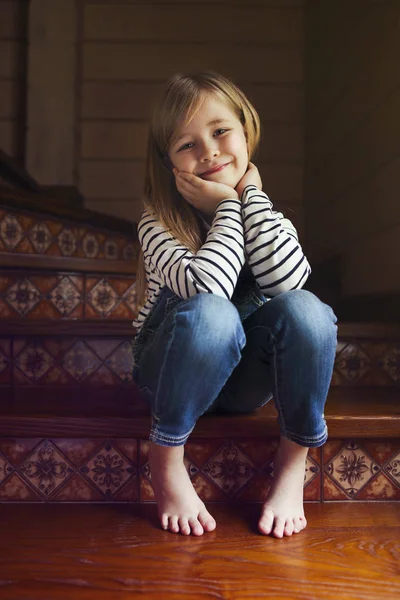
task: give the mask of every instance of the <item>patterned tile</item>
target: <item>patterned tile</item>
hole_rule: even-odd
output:
[[[397,454],[391,457],[389,461],[385,464],[384,469],[386,473],[396,484],[400,488],[400,449]]]
[[[63,317],[69,316],[73,311],[82,301],[82,297],[78,290],[69,277],[62,277],[59,283],[52,291],[49,295],[49,299]]]
[[[19,354],[15,357],[15,364],[21,373],[26,376],[27,379],[35,382],[38,382],[43,376],[54,365],[54,359],[43,347],[37,340],[29,342]]]
[[[349,441],[342,447],[337,455],[330,460],[325,466],[325,472],[334,482],[338,487],[342,489],[349,498],[353,499],[370,481],[381,470],[380,466],[376,463],[362,447],[358,446],[355,442]]]
[[[32,311],[35,306],[39,303],[41,295],[38,289],[26,278],[18,281],[10,287],[8,289],[5,295],[5,299],[8,303],[19,315],[23,316]]]
[[[14,469],[10,463],[4,455],[0,452],[0,485],[13,473]]]
[[[6,214],[3,218],[0,223],[0,236],[8,251],[12,251],[16,248],[23,238],[23,228],[18,220],[15,215],[11,214]]]
[[[87,344],[82,341],[78,341],[70,348],[63,358],[62,364],[65,369],[76,381],[80,382],[84,380],[97,370],[101,364],[100,360]]]
[[[96,236],[88,232],[83,238],[82,243],[82,249],[85,257],[90,258],[95,258],[99,252],[99,244],[97,240]]]
[[[49,229],[45,223],[39,223],[36,223],[29,233],[29,238],[37,254],[45,254],[52,242],[52,236]]]
[[[72,466],[67,459],[63,456],[52,442],[48,440],[44,440],[27,458],[20,466],[18,470],[19,475],[32,487],[36,490],[43,499],[49,498],[61,486],[70,478],[74,471]]]
[[[324,500],[348,499],[365,500],[400,500],[399,462],[400,456],[400,443],[399,439],[389,440],[366,440],[361,441],[347,440],[341,440],[329,441],[324,447],[325,472],[324,481]]]
[[[361,379],[370,368],[372,363],[371,359],[364,353],[358,345],[351,344],[347,344],[345,348],[340,353],[336,360],[335,367],[348,381],[353,382]]]
[[[30,274],[24,277],[17,271],[9,271],[7,277],[0,277],[0,317],[4,319],[20,317],[31,320],[40,319],[81,318],[83,314],[83,303],[84,277],[73,273],[59,274],[44,273],[38,274]]]
[[[0,217],[0,252],[13,252],[54,256],[71,256],[95,259],[122,260],[131,261],[136,259],[139,251],[138,241],[132,239],[134,236],[132,227],[132,235],[116,235],[100,228],[89,226],[78,227],[64,219],[44,218],[37,214],[23,210],[19,211],[2,211]]]
[[[400,344],[392,344],[390,350],[384,356],[382,359],[382,364],[383,368],[396,383],[400,383]]]
[[[136,285],[134,277],[105,277],[101,278],[88,276],[86,280],[86,292],[87,300],[85,317],[91,319],[105,318],[116,319],[133,319],[137,312]]]
[[[11,339],[0,339],[0,384],[11,384]]]
[[[60,336],[52,338],[48,337],[41,338],[37,337],[34,341],[22,338],[14,340],[14,375],[17,388],[31,384],[44,386],[73,386],[78,387],[83,383],[87,386],[110,386],[114,388],[124,386],[134,387],[132,378],[133,360],[130,344],[130,340],[118,339],[114,340],[85,338],[72,338]],[[8,383],[12,366],[10,364],[8,375],[3,382],[0,369],[0,383]],[[2,349],[0,345],[0,368],[1,364]],[[9,359],[3,358],[5,363]]]
[[[104,499],[110,500],[131,479],[136,475],[136,467],[130,463],[124,455],[108,440],[89,460],[85,466],[80,467],[79,472],[84,477],[100,492]]]
[[[228,441],[203,467],[202,472],[208,476],[210,480],[226,494],[232,498],[254,477],[256,470],[252,462],[232,441]]]
[[[108,440],[65,438],[51,440],[0,438],[0,501],[91,502],[155,502],[148,459],[149,441],[126,438]],[[400,501],[400,440],[362,441],[362,445],[350,440],[335,440],[327,443],[324,480],[324,501],[370,501],[383,500]],[[202,500],[208,502],[265,502],[273,477],[273,468],[267,468],[269,461],[257,466],[238,448],[242,440],[219,440],[219,448],[214,447],[217,440],[203,440],[209,448],[205,455],[200,452],[198,462],[193,452],[202,445],[198,440],[192,448],[190,457],[185,453],[185,464],[194,487]],[[310,449],[306,467],[304,497],[305,501],[320,501],[321,473],[319,466],[320,449]],[[213,454],[204,462],[202,457],[210,454],[211,442]],[[250,439],[244,443],[250,448]]]

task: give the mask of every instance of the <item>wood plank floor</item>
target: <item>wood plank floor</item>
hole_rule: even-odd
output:
[[[0,598],[6,600],[89,600],[144,598],[151,600],[222,599],[256,599],[260,598],[295,599],[400,599],[400,503],[372,503],[341,502],[326,504],[306,503],[307,529],[300,534],[280,540],[256,533],[260,505],[206,504],[217,521],[217,530],[199,537],[188,537],[163,531],[159,527],[155,504],[150,505],[0,504],[1,518],[0,541]]]

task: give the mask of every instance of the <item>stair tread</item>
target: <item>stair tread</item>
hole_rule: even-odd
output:
[[[1,415],[0,424],[0,435],[23,430],[30,433],[43,431],[37,435],[57,435],[66,430],[69,435],[95,434],[120,435],[147,436],[150,423],[149,409],[143,403],[138,407],[126,405],[122,406],[116,401],[113,405],[105,406],[100,410],[95,406],[71,409],[66,406],[64,414],[55,414],[50,411],[39,413],[25,412],[10,414],[9,412]],[[400,390],[395,388],[333,388],[329,391],[325,415],[330,434],[335,436],[382,437],[400,437]],[[206,415],[199,419],[192,434],[195,437],[216,437],[258,435],[279,435],[276,410],[272,401],[263,407],[247,414],[234,414]]]

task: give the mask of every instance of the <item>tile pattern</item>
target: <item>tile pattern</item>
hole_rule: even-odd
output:
[[[37,273],[16,271],[10,270],[0,276],[0,319],[23,319],[28,321],[54,319],[124,319],[131,321],[137,316],[136,284],[135,276],[109,276],[64,272],[66,273]]]
[[[0,438],[0,502],[155,502],[148,459],[149,441],[128,438],[108,439],[22,439]],[[400,501],[400,440],[330,440],[320,449],[310,449],[307,460],[304,487],[305,501]],[[273,457],[278,440],[255,438],[241,439],[190,439],[185,447],[185,464],[192,483],[202,500],[208,502],[264,502],[274,478]]]
[[[139,247],[134,234],[134,224],[132,224],[132,235],[114,234],[98,227],[76,224],[60,218],[44,216],[33,212],[12,210],[0,207],[0,252],[32,254],[81,258],[135,261],[138,255]]]
[[[400,500],[400,439],[379,441],[363,440],[342,440],[328,441],[324,447],[324,461],[323,465],[324,477],[323,500]]]
[[[36,336],[30,339],[0,340],[0,383],[10,383],[9,373],[14,369],[29,379],[36,373],[35,378],[40,380],[45,363],[49,368],[55,360],[58,366],[78,381],[87,378],[89,374],[99,370],[105,363],[107,373],[112,372],[118,375],[118,380],[126,381],[132,366],[130,342],[134,332],[128,323],[126,335],[112,341],[95,338],[86,338],[72,339],[62,335],[46,337]],[[32,304],[32,320],[52,315],[57,311],[58,315],[64,314],[64,318],[79,318],[85,310],[87,319],[111,318],[133,320],[135,313],[135,296],[134,285],[127,280],[111,281],[112,285],[94,279],[87,285],[92,287],[85,306],[77,304],[77,294],[83,294],[83,283],[76,278],[63,278],[60,282],[54,281],[46,300],[44,291],[38,287],[41,297],[33,304],[30,294],[22,294],[15,301],[19,310],[26,315],[28,302]],[[351,381],[338,375],[339,369],[345,370],[344,358],[339,354],[336,362],[332,380],[332,386],[385,386],[396,387],[400,386],[400,342],[390,342],[383,344],[376,342],[381,351],[377,352],[372,341],[367,348],[370,350],[369,371],[363,370],[367,360],[364,358],[359,377],[355,376],[355,367],[353,363],[349,369]],[[0,297],[0,320],[6,318],[11,313],[10,300],[2,301]],[[103,348],[104,343],[111,348],[107,357],[98,357],[95,345]]]
[[[40,337],[26,338],[15,339],[12,344],[14,360],[12,361],[2,352],[0,343],[0,366],[14,362],[11,366],[15,387],[39,385],[43,388],[47,386],[78,386],[82,383],[86,386],[97,386],[102,385],[115,386],[116,390],[122,385],[134,386],[132,379],[133,359],[130,338],[122,339]]]
[[[400,340],[387,341],[378,339],[345,341],[338,339],[336,358],[331,386],[400,386]]]

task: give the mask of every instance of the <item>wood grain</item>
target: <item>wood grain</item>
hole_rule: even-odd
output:
[[[374,504],[306,504],[308,527],[302,533],[281,540],[258,534],[257,527],[260,505],[236,506],[209,504],[208,508],[217,521],[217,530],[197,538],[168,533],[159,528],[155,505],[144,506],[2,505],[2,534],[0,538],[0,583],[2,597],[12,600],[27,598],[33,600],[74,598],[74,600],[142,597],[148,599],[243,599],[247,598],[320,599],[394,600],[400,593],[400,506],[394,503]]]

